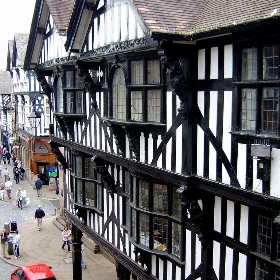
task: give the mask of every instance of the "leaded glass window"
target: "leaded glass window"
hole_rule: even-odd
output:
[[[126,93],[125,78],[123,72],[121,68],[118,68],[115,73],[113,79],[113,83],[112,87],[113,93],[113,117],[116,119],[122,120],[126,120]]]

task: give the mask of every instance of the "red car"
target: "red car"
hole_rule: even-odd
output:
[[[16,268],[12,273],[11,275],[11,279],[14,280],[22,280],[20,279],[29,280],[57,280],[50,267],[45,264],[33,264],[35,265],[30,265]]]

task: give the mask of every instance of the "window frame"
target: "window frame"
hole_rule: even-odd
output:
[[[79,77],[76,69],[64,69],[62,73],[56,77],[54,85],[55,85],[56,93],[55,97],[56,105],[56,114],[60,115],[69,116],[85,116],[85,89],[83,83],[82,78]],[[68,99],[72,96],[72,105],[70,109]],[[73,79],[71,83],[66,79],[71,76]],[[72,73],[72,75],[67,75],[68,73]],[[78,106],[78,103],[81,103],[81,106]],[[62,87],[59,90],[58,87]],[[78,100],[82,98],[82,101]]]
[[[175,210],[176,214],[175,216],[173,212],[172,201],[174,200],[173,195],[177,195],[177,199],[179,203],[179,196],[176,191],[179,189],[179,186],[169,184],[165,184],[162,182],[152,182],[151,180],[136,176],[135,174],[131,174],[132,191],[130,198],[130,222],[131,225],[130,236],[131,241],[137,246],[150,249],[149,250],[155,251],[159,254],[168,255],[182,260],[183,256],[181,252],[183,251],[182,245],[178,241],[178,237],[181,238],[185,229],[181,219],[179,216],[179,211]],[[158,209],[154,209],[154,199],[156,199],[155,194],[161,190],[165,190],[166,187],[166,210],[160,212]],[[141,203],[142,199],[140,198],[141,186],[145,186],[145,194],[148,190],[147,203],[146,207],[142,207]],[[159,202],[158,205],[162,205]]]
[[[165,116],[166,112],[165,105],[166,86],[164,83],[165,77],[163,74],[163,70],[161,65],[159,56],[154,56],[142,57],[136,56],[132,57],[128,56],[123,64],[118,64],[111,73],[111,82],[113,86],[114,76],[117,70],[122,69],[124,76],[124,82],[126,90],[126,114],[125,118],[116,118],[114,114],[114,91],[112,86],[109,91],[111,97],[109,101],[110,106],[109,111],[109,118],[117,121],[126,122],[132,122],[136,124],[148,123],[149,124],[165,124]],[[149,63],[154,61],[158,62],[158,83],[148,83],[148,67]],[[142,76],[140,75],[141,67],[133,72],[132,63],[142,62],[143,66],[142,72],[143,70]],[[158,107],[157,115],[149,113],[149,108],[154,106]],[[154,98],[152,100],[155,105],[149,106],[149,97],[153,94]],[[137,71],[136,79],[138,82],[133,83],[133,73]],[[133,106],[135,109],[135,113],[133,113]]]
[[[280,61],[280,43],[267,40],[266,39],[265,44],[260,44],[254,41],[244,44],[237,45],[237,53],[239,58],[237,66],[237,75],[238,79],[235,83],[237,86],[237,95],[239,98],[239,125],[239,131],[246,133],[253,134],[279,136],[280,134],[280,110],[279,106],[280,100],[280,72],[278,68],[278,75],[273,77],[264,77],[265,69],[263,66],[265,48],[278,46],[278,61]],[[267,118],[264,118],[263,109],[264,99],[263,97],[266,89],[276,90],[278,92],[277,105],[277,110],[271,110],[270,114],[266,114]],[[242,106],[247,102],[243,101],[244,90],[254,90],[256,95],[255,110],[255,115],[253,119],[250,119],[252,116],[249,111],[244,110]],[[244,59],[243,51],[247,51],[250,50],[256,50],[256,61],[251,63],[245,70],[248,75],[251,78],[244,78],[244,64],[243,57]],[[250,122],[255,123],[255,128],[244,126],[244,124],[249,124]],[[264,123],[272,124],[271,129],[264,129]],[[277,117],[277,121],[274,121],[275,116]],[[275,76],[275,66],[273,72]],[[247,73],[248,71],[252,71],[252,73]],[[257,69],[253,68],[257,65]],[[254,71],[255,76],[252,74]]]

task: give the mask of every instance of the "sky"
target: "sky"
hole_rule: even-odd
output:
[[[35,5],[35,0],[0,0],[0,69],[6,70],[7,62],[8,40],[13,40],[14,34],[17,33],[29,33]]]

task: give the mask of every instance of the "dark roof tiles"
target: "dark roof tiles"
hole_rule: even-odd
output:
[[[49,8],[50,12],[51,13],[57,29],[60,34],[66,32],[69,25],[70,20],[73,10],[76,0],[46,0]]]
[[[280,1],[270,0],[262,1],[264,0],[167,0],[131,0],[134,4],[137,10],[150,32],[155,33],[162,33],[179,34],[185,36],[201,33],[237,25],[243,25],[248,23],[280,16]]]

